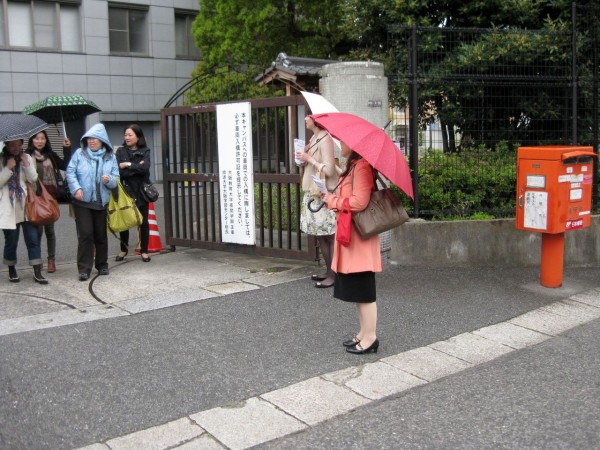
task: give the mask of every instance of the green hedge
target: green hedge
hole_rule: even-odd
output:
[[[480,147],[455,153],[444,153],[438,150],[429,150],[419,159],[419,201],[420,217],[437,220],[490,219],[500,217],[514,217],[516,192],[516,146],[510,146],[504,142],[500,142],[495,149]],[[271,220],[275,229],[279,227],[278,217],[279,199],[276,183],[271,185],[271,207],[269,207],[269,183],[262,184],[263,194],[262,211],[264,224],[268,227]],[[292,207],[290,212],[284,203],[282,210],[282,229],[287,230],[290,226],[293,231],[297,231],[298,212],[296,206],[299,193],[296,185],[289,186]],[[260,219],[260,184],[255,182],[255,197],[257,225]],[[413,210],[412,200],[392,186],[408,211]],[[281,198],[286,202],[288,185],[281,185]]]
[[[281,226],[283,230],[291,229],[293,231],[298,231],[298,214],[296,205],[299,204],[298,196],[299,194],[299,188],[295,185],[281,185],[281,198],[283,202],[281,210],[282,222]],[[263,197],[262,204],[263,221],[266,228],[269,228],[269,224],[272,223],[275,230],[280,226],[278,217],[279,205],[278,185],[274,184],[262,183],[262,190]],[[256,225],[259,226],[261,210],[260,195],[261,183],[255,183],[255,207]],[[288,187],[290,191],[290,199],[291,207],[288,212],[287,203]],[[269,202],[269,188],[271,191],[271,202]]]
[[[456,153],[446,153],[436,150],[429,150],[419,161],[419,208],[426,218],[439,219],[489,218],[514,216],[516,188],[516,152],[505,143],[501,143],[493,150],[481,147]]]

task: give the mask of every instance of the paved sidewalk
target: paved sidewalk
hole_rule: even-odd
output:
[[[5,280],[0,280],[0,292],[2,299],[0,314],[0,336],[10,334],[83,322],[129,315],[228,294],[247,291],[304,278],[319,269],[314,263],[215,251],[181,248],[176,251],[152,255],[151,263],[144,263],[137,255],[128,255],[123,262],[114,262],[114,256],[109,259],[110,276],[99,276],[95,269],[89,282],[79,282],[76,263],[59,263],[54,274],[44,274],[49,281],[49,285],[41,286],[33,281],[31,268],[19,268],[20,283],[9,283]],[[0,277],[7,278],[6,269]]]

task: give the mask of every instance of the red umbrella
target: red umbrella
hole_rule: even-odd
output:
[[[381,128],[358,116],[347,113],[333,112],[322,114],[316,114],[310,116],[318,126],[327,130],[336,138],[345,143],[364,158],[395,185],[414,199],[412,183],[410,172],[406,159],[400,150]]]

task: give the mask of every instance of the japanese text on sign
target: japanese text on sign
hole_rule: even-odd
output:
[[[251,245],[255,244],[254,186],[253,175],[253,160],[251,114],[251,105],[247,102],[230,104],[217,105],[217,119],[220,186],[220,202],[222,237],[223,242]]]

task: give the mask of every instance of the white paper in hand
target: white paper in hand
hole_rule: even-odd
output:
[[[304,151],[305,145],[305,141],[300,139],[295,138],[294,141],[294,149],[295,163],[300,166],[303,162],[302,160],[297,158],[296,153],[300,153]]]
[[[315,175],[312,175],[313,180],[319,189],[321,193],[328,193],[325,181]]]

